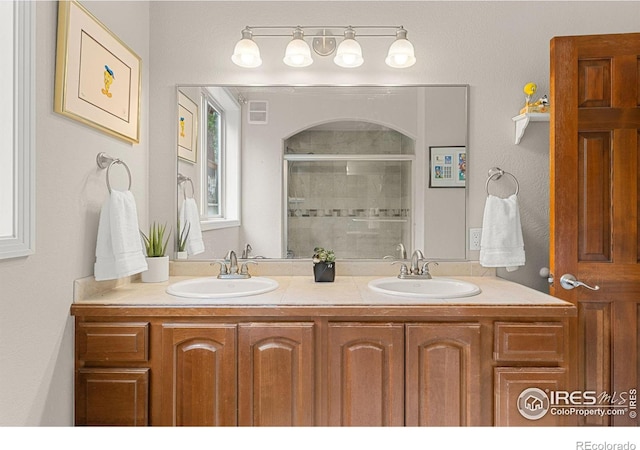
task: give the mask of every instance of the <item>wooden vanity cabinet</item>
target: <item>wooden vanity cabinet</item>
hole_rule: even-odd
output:
[[[77,322],[75,334],[76,371],[75,382],[75,425],[145,426],[149,424],[149,322]]]
[[[328,426],[404,426],[404,325],[400,323],[348,323],[328,323],[328,382],[326,387],[328,402]]]
[[[496,363],[494,370],[494,391],[495,397],[494,424],[498,426],[543,426],[576,425],[576,417],[548,413],[537,419],[533,420],[524,417],[517,408],[521,393],[526,389],[534,387],[546,393],[561,390],[569,390],[571,385],[569,377],[567,362],[569,360],[567,324],[562,322],[505,322],[499,321],[494,323],[494,359]]]
[[[488,307],[261,307],[120,307],[73,305],[72,312],[76,317],[76,425],[251,426],[518,426],[571,424],[565,418],[548,415],[536,422],[523,417],[517,409],[518,396],[527,387],[554,390],[572,387],[572,357],[569,350],[569,319],[575,312],[574,308]]]

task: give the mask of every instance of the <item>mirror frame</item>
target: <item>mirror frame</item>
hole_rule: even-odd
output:
[[[35,2],[13,2],[14,33],[13,64],[8,67],[14,72],[12,146],[7,150],[13,152],[13,194],[14,202],[12,214],[14,226],[13,235],[8,237],[0,237],[0,259],[26,256],[35,253],[35,6]]]

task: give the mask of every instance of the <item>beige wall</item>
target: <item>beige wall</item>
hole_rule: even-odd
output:
[[[69,425],[73,423],[73,323],[69,313],[73,292],[73,280],[93,274],[98,219],[100,207],[107,194],[104,171],[98,170],[95,161],[96,154],[102,151],[123,159],[131,169],[133,179],[132,190],[137,201],[141,226],[146,227],[148,207],[148,166],[149,2],[83,2],[85,6],[137,53],[143,59],[141,134],[140,144],[130,145],[53,112],[57,11],[57,2],[37,2],[36,12],[36,248],[33,256],[0,261],[0,426]],[[119,182],[115,167],[113,185]]]
[[[156,2],[151,10],[151,58],[153,67],[151,109],[151,148],[163,154],[170,154],[174,145],[175,84],[470,84],[468,227],[481,227],[485,198],[485,184],[488,168],[498,166],[514,174],[520,182],[520,203],[527,260],[526,267],[502,276],[543,291],[547,290],[546,281],[538,276],[540,268],[548,265],[548,123],[531,124],[519,146],[514,145],[514,125],[511,118],[517,114],[524,100],[523,85],[530,81],[537,82],[540,96],[549,90],[549,41],[554,36],[562,35],[637,32],[640,15],[637,2],[525,2],[474,2],[400,1],[384,2],[215,2]],[[259,39],[263,64],[259,69],[242,69],[231,63],[230,55],[243,27],[256,25],[335,24],[355,25],[404,25],[415,47],[418,61],[412,68],[400,70],[387,67],[383,61],[389,43],[383,39],[362,39],[365,62],[360,68],[349,70],[336,67],[330,58],[316,57],[310,68],[292,69],[281,63],[286,39]],[[152,173],[150,180],[154,195],[150,200],[151,215],[172,217],[173,210],[167,211],[167,199],[175,196],[175,187],[165,181],[175,177],[175,159],[153,158],[150,162]],[[470,252],[471,259],[478,259],[478,252]]]
[[[469,226],[481,225],[487,168],[497,165],[515,174],[520,179],[522,216],[528,264],[509,277],[525,284],[542,287],[536,272],[548,262],[548,125],[531,124],[520,146],[514,146],[512,118],[523,103],[522,86],[529,81],[538,82],[541,93],[548,91],[549,39],[555,35],[588,34],[637,31],[639,16],[637,2],[355,2],[351,3],[329,2],[272,3],[266,2],[88,2],[83,4],[143,58],[142,142],[138,145],[128,145],[52,112],[57,6],[55,2],[37,2],[37,220],[36,253],[31,257],[0,261],[0,425],[71,425],[73,418],[73,328],[69,313],[74,279],[92,275],[99,208],[106,195],[103,172],[96,171],[95,155],[102,150],[125,160],[131,169],[143,228],[149,220],[173,220],[173,211],[165,205],[175,203],[175,169],[173,126],[176,83],[372,83],[467,83],[471,85],[469,181],[470,185]],[[308,69],[294,70],[281,64],[282,45],[274,40],[263,46],[264,66],[257,71],[239,69],[230,62],[230,52],[245,25],[339,22],[347,24],[404,24],[418,52],[418,64],[404,72],[385,67],[381,57],[374,61],[373,54],[383,52],[387,44],[365,43],[365,51],[373,56],[360,68],[352,71],[336,68],[330,61],[318,61]]]

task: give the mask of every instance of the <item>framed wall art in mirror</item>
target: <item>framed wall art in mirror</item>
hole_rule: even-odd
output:
[[[191,99],[178,90],[178,115],[177,119],[178,125],[178,157],[188,162],[197,163],[198,107]]]
[[[0,259],[26,256],[34,253],[35,249],[35,2],[0,2],[0,52],[3,62],[3,69],[0,73],[0,84],[5,87],[0,93],[0,121],[2,129],[0,136]]]
[[[132,143],[139,142],[140,117],[141,61],[140,57],[76,1],[59,1],[54,110],[61,114],[101,130],[111,135]]]
[[[430,187],[433,188],[464,188],[466,185],[466,174],[467,160],[466,147],[432,147],[429,148],[430,152]]]

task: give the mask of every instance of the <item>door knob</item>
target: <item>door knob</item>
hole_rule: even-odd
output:
[[[565,289],[570,290],[581,286],[591,290],[596,291],[601,288],[597,285],[593,287],[588,285],[581,281],[577,280],[575,276],[571,274],[564,274],[560,280],[561,286]]]

